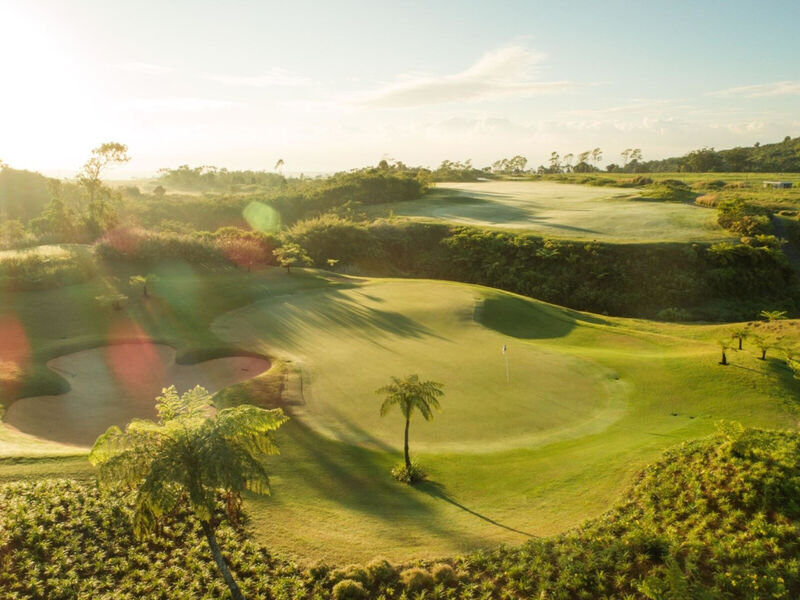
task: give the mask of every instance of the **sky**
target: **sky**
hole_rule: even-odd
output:
[[[94,147],[109,140],[128,144],[132,161],[114,171],[116,177],[139,177],[182,164],[270,170],[282,158],[287,172],[328,172],[375,164],[384,157],[433,167],[444,160],[471,160],[479,167],[519,153],[533,166],[545,163],[552,150],[564,155],[601,147],[605,163],[619,162],[622,149],[640,147],[645,159],[665,158],[709,145],[719,148],[777,141],[800,133],[800,1],[741,2],[735,0],[502,1],[235,1],[0,0],[0,159],[12,166],[61,176],[76,172]]]

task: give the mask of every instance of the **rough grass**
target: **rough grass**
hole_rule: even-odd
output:
[[[306,560],[366,561],[380,554],[392,560],[443,556],[503,542],[519,543],[533,535],[556,534],[606,510],[630,483],[634,474],[667,447],[712,433],[721,418],[756,426],[796,429],[792,401],[800,391],[780,358],[760,361],[754,348],[730,352],[731,367],[717,366],[719,326],[687,326],[598,317],[475,286],[426,281],[330,278],[310,273],[204,271],[177,265],[162,269],[152,300],[133,298],[123,313],[101,312],[91,301],[102,281],[2,298],[3,313],[18,320],[35,366],[70,348],[128,333],[132,324],[152,338],[169,342],[181,352],[196,348],[231,346],[276,357],[285,376],[231,388],[226,403],[250,400],[271,405],[278,394],[293,418],[281,431],[282,456],[271,461],[273,497],[246,499],[252,533],[269,547]],[[390,476],[402,449],[402,421],[397,414],[380,419],[375,389],[391,376],[412,372],[444,382],[447,394],[433,422],[412,421],[412,451],[430,478],[417,486],[398,485]],[[0,479],[92,475],[83,459],[32,459],[33,451],[19,459],[0,461]],[[105,276],[127,281],[128,267],[110,265]],[[502,345],[507,344],[512,384],[506,384]],[[45,322],[42,314],[60,316]]]
[[[546,237],[566,239],[595,240],[608,242],[713,241],[726,238],[730,235],[717,225],[715,212],[681,203],[636,200],[641,193],[634,189],[563,184],[547,181],[494,181],[478,183],[438,184],[431,193],[419,200],[376,207],[368,213],[373,216],[395,215],[401,217],[530,231]]]

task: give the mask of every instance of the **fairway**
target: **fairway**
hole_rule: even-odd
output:
[[[636,200],[638,190],[627,188],[599,187],[549,182],[521,181],[494,181],[477,183],[439,183],[434,190],[419,200],[374,207],[373,216],[392,214],[402,217],[478,226],[485,226],[529,231],[550,238],[593,240],[608,242],[711,241],[729,238],[730,234],[717,225],[715,211],[682,203]]]
[[[638,471],[671,445],[713,433],[721,419],[759,426],[796,429],[797,421],[785,399],[797,396],[797,384],[779,359],[759,360],[751,348],[731,354],[731,367],[719,367],[716,339],[723,326],[670,325],[580,313],[480,286],[423,280],[349,278],[317,272],[203,270],[178,265],[162,268],[151,299],[133,298],[123,312],[97,312],[92,301],[98,282],[1,298],[4,310],[13,310],[30,344],[35,364],[59,368],[73,390],[64,396],[25,399],[9,405],[5,420],[41,438],[0,427],[0,479],[70,475],[91,478],[91,469],[78,448],[55,443],[88,444],[104,418],[113,413],[112,421],[151,414],[146,398],[117,395],[140,384],[188,386],[195,382],[217,389],[233,383],[254,402],[273,406],[277,399],[259,391],[285,375],[280,404],[292,417],[278,435],[282,455],[270,458],[271,497],[246,496],[249,531],[269,548],[301,560],[366,561],[380,555],[396,560],[441,556],[563,531],[609,509]],[[404,423],[399,412],[380,417],[377,388],[410,372],[445,384],[441,410],[430,423],[415,417],[410,425],[411,452],[428,470],[429,481],[414,487],[395,483],[388,472],[401,456]],[[172,347],[183,353],[223,347],[270,356],[272,368],[250,380],[266,364],[250,358],[175,367]],[[154,341],[152,370],[138,347],[106,345],[127,340],[132,330]],[[105,269],[124,281],[130,267],[108,263]],[[46,325],[39,316],[59,310],[62,319]],[[108,353],[125,351],[123,361],[108,360]],[[214,376],[213,364],[223,365],[224,378]],[[127,366],[112,377],[114,363]],[[507,346],[508,380],[502,347]]]

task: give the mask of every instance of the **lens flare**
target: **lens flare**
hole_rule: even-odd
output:
[[[253,201],[246,206],[243,212],[243,216],[252,229],[262,232],[272,232],[280,230],[281,226],[281,221],[279,213],[273,208],[260,202]]]
[[[164,371],[163,361],[159,354],[158,347],[152,342],[147,334],[134,322],[126,322],[112,325],[108,338],[113,341],[138,342],[136,343],[112,344],[106,347],[106,362],[111,372],[121,387],[129,393],[135,394],[140,390],[151,389],[155,382],[164,380]]]

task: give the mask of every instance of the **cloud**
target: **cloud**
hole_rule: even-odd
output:
[[[781,81],[771,83],[737,87],[711,92],[708,95],[720,97],[739,96],[754,98],[767,97],[800,95],[800,81]]]
[[[280,68],[274,68],[259,75],[233,75],[210,73],[206,73],[201,76],[205,79],[230,86],[263,88],[276,87],[296,87],[312,85],[313,81],[306,77],[292,73]]]
[[[242,103],[207,98],[185,97],[166,97],[162,98],[130,98],[121,105],[122,109],[147,112],[196,112],[218,110],[237,107],[241,107]]]
[[[140,62],[129,62],[117,65],[117,68],[121,70],[149,75],[161,75],[172,72],[173,68],[155,64]]]
[[[561,91],[574,86],[568,81],[538,81],[534,79],[537,65],[545,59],[545,55],[531,50],[521,45],[510,45],[488,52],[466,70],[452,75],[436,76],[418,76],[408,77],[375,90],[362,92],[351,97],[352,102],[365,106],[379,108],[404,108],[457,102],[486,100],[491,98],[525,96]]]

